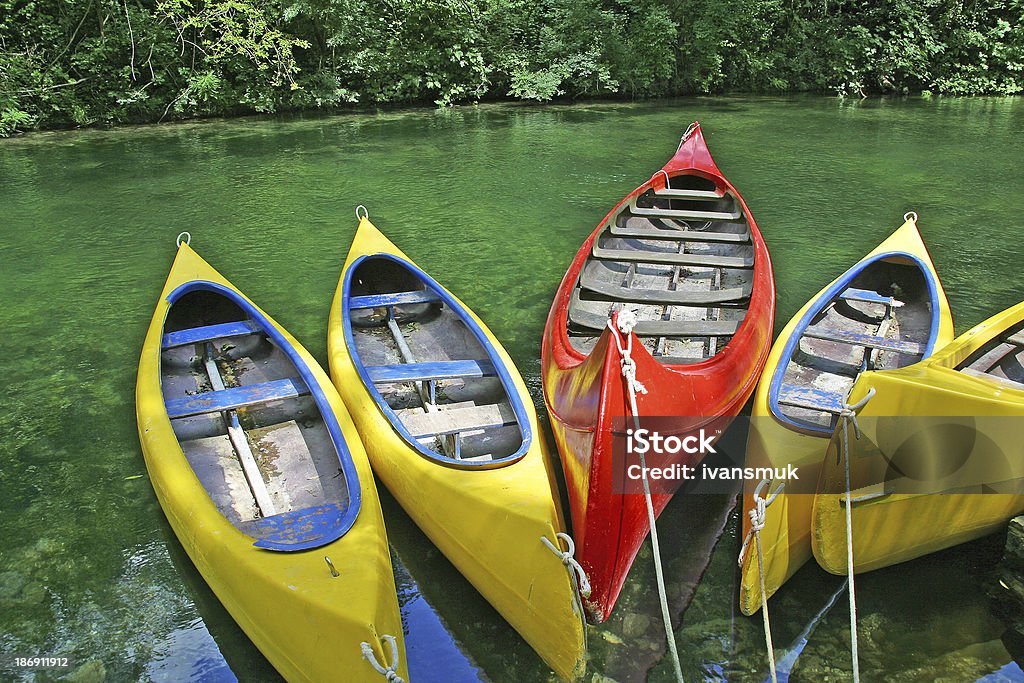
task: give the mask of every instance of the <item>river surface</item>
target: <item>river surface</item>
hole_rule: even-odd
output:
[[[54,680],[68,672],[12,670],[13,656],[69,656],[76,681],[278,680],[277,675],[214,598],[171,533],[148,481],[135,427],[134,380],[142,340],[182,229],[202,255],[303,342],[325,366],[327,312],[356,222],[352,209],[364,203],[375,223],[425,269],[473,308],[509,349],[541,407],[539,340],[552,295],[580,243],[612,205],[666,161],[689,122],[700,118],[712,154],[752,209],[771,252],[778,288],[778,328],[816,291],[890,234],[908,210],[915,211],[952,305],[958,333],[1022,298],[1024,100],[1011,98],[849,102],[828,98],[708,98],[652,103],[530,107],[495,105],[316,118],[253,119],[94,131],[42,133],[0,143],[0,383],[0,678]],[[865,681],[1024,681],[986,592],[1003,542],[998,536],[858,578],[861,668]],[[736,607],[737,515],[728,496],[676,497],[659,523],[685,680],[763,682],[768,676],[761,618],[742,618]],[[455,571],[383,491],[414,681],[531,682],[553,678],[541,661]],[[772,601],[771,615],[782,675],[792,681],[843,681],[851,672],[844,582],[811,564],[799,572]],[[589,631],[592,659],[587,681],[669,680],[648,544],[642,551],[612,620]]]

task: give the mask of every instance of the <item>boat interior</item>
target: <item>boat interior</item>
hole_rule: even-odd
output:
[[[1024,322],[1013,326],[1007,331],[981,348],[962,363],[957,369],[966,374],[991,380],[1017,390],[1024,389]]]
[[[519,452],[525,439],[507,390],[484,346],[469,325],[474,324],[453,308],[415,272],[389,257],[369,257],[360,262],[351,276],[348,294],[349,316],[357,363],[361,364],[374,388],[424,453],[477,466],[509,458]]]
[[[752,290],[755,254],[751,232],[741,204],[731,191],[700,175],[682,174],[670,178],[668,188],[646,192],[628,201],[600,228],[571,295],[567,324],[569,341],[576,350],[587,355],[592,350],[613,311],[627,309],[635,311],[640,322],[633,330],[656,359],[667,364],[697,363],[709,359],[726,346],[745,318]]]
[[[917,264],[909,260],[885,259],[871,262],[843,286],[838,293],[812,316],[789,357],[780,359],[784,373],[773,410],[799,424],[821,431],[832,431],[857,377],[864,370],[884,370],[906,366],[923,358],[928,344],[934,315],[925,274]]]
[[[312,540],[283,527],[311,521],[313,515],[320,521],[305,526],[321,528],[325,512],[334,516],[348,507],[349,494],[338,451],[314,398],[294,363],[237,303],[216,291],[196,290],[184,294],[172,304],[165,323],[161,357],[161,383],[168,416],[187,460],[220,512],[238,529],[269,547],[283,549]]]

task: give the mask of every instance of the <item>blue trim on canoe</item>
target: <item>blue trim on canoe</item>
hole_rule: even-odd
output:
[[[236,304],[252,318],[261,331],[280,349],[286,354],[308,388],[316,404],[336,450],[349,497],[348,505],[329,517],[322,518],[324,528],[330,527],[330,533],[323,532],[314,546],[304,543],[299,545],[254,539],[254,545],[270,550],[290,552],[324,545],[340,538],[353,527],[361,508],[361,487],[360,480],[340,426],[323,389],[295,347],[274,324],[250,302],[238,292],[221,284],[196,279],[178,287],[166,297],[172,307],[183,295],[193,291],[210,291],[224,296]]]
[[[396,293],[377,295],[371,295],[352,297],[350,304],[350,309],[361,309],[413,304],[437,302],[441,300],[432,290],[419,290]]]
[[[237,409],[271,401],[298,397],[309,393],[309,389],[300,378],[287,378],[273,381],[228,388],[223,390],[205,392],[165,401],[168,418],[173,419],[187,417],[208,413]]]
[[[307,550],[321,546],[336,540],[336,520],[343,516],[345,511],[340,503],[322,505],[286,512],[255,520],[247,524],[248,529],[260,531],[260,538],[253,545],[270,550],[291,551]]]
[[[456,361],[429,362],[392,365],[366,366],[368,375],[373,383],[396,383],[464,378],[477,378],[497,375],[496,370],[490,360],[460,360]]]
[[[342,301],[342,311],[345,340],[351,359],[365,387],[395,431],[415,450],[426,457],[443,464],[456,466],[465,469],[488,469],[518,461],[527,453],[532,443],[533,435],[525,407],[508,370],[491,342],[478,323],[454,297],[420,268],[411,262],[388,253],[359,256],[346,271],[343,284]],[[439,454],[416,441],[374,385],[366,366],[362,362],[355,343],[351,322],[350,294],[353,275],[361,264],[368,259],[382,259],[391,261],[405,268],[415,276],[461,319],[487,353],[516,416],[523,441],[521,447],[513,454],[499,459],[486,462],[468,462]]]
[[[162,339],[162,349],[167,349],[194,343],[206,342],[219,339],[252,334],[260,330],[252,320],[245,320],[187,329],[165,334]]]
[[[769,407],[774,417],[790,429],[810,432],[823,437],[831,436],[834,430],[791,418],[782,413],[778,401],[779,393],[786,370],[796,348],[811,320],[848,288],[849,283],[867,268],[885,259],[900,258],[912,261],[921,271],[928,286],[932,317],[928,340],[921,359],[927,358],[933,352],[939,325],[939,287],[938,282],[925,261],[913,254],[897,251],[880,253],[851,267],[822,293],[800,319],[792,334],[787,341],[772,379],[769,394]]]

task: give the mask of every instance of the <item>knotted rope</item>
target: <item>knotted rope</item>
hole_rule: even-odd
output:
[[[845,476],[845,519],[846,523],[849,601],[851,641],[851,652],[854,683],[859,683],[859,653],[854,575],[854,566],[852,528],[851,484],[849,452],[849,424],[853,425],[856,439],[860,438],[861,432],[857,419],[857,412],[877,393],[872,386],[864,398],[854,404],[845,404],[840,414],[843,425],[843,445]]]
[[[620,310],[615,323],[610,319],[607,324],[621,357],[621,372],[626,381],[634,427],[639,430],[640,424],[636,393],[647,394],[648,390],[636,377],[636,364],[631,355],[632,349],[632,332],[638,321],[636,313],[630,310]],[[651,537],[659,595],[667,642],[677,679],[680,683],[684,682],[669,611],[655,516],[647,473],[646,459],[644,453],[638,453],[641,467],[642,479]],[[622,335],[627,338],[623,344]]]
[[[760,494],[770,484],[770,480],[762,480],[756,488],[752,496],[754,503],[754,508],[749,511],[751,527],[743,541],[738,558],[738,564],[742,568],[745,555],[752,537],[754,541],[757,553],[763,622],[772,683],[777,683],[777,670],[769,617],[760,531],[765,527],[766,517],[766,510],[782,491],[784,487],[783,482],[767,499]]]
[[[557,556],[561,559],[562,563],[573,572],[576,582],[576,586],[582,598],[589,598],[591,594],[591,586],[588,578],[584,570],[577,560],[574,558],[575,546],[574,542],[568,534],[561,532],[555,534],[556,540],[562,540],[566,542],[567,550],[563,551],[556,544],[551,542],[547,537],[541,537],[541,541]]]
[[[377,673],[381,674],[390,683],[405,683],[403,679],[397,674],[397,670],[399,663],[399,658],[397,644],[395,636],[389,635],[384,635],[382,639],[388,643],[390,651],[390,664],[386,668],[379,663],[371,646],[366,642],[362,642],[360,646],[363,657],[367,660]]]

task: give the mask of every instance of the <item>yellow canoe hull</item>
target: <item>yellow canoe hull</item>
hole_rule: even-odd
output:
[[[363,383],[346,343],[342,310],[344,276],[358,258],[376,254],[389,254],[411,264],[411,260],[374,227],[367,218],[360,220],[331,309],[328,340],[331,375],[362,435],[374,470],[407,513],[461,573],[515,629],[562,679],[576,679],[585,671],[586,645],[583,619],[570,574],[560,559],[540,541],[542,537],[555,541],[555,533],[567,530],[557,496],[550,455],[540,432],[532,399],[510,357],[482,322],[459,301],[460,305],[479,325],[506,366],[527,412],[533,437],[530,448],[520,460],[492,469],[457,469],[432,460],[417,452],[397,433]]]
[[[855,572],[865,572],[902,562],[992,533],[1024,509],[1024,496],[1008,493],[981,492],[983,487],[998,491],[1001,483],[1018,492],[1024,473],[1024,458],[1020,458],[1020,421],[1012,418],[1024,416],[1024,391],[957,371],[961,363],[992,340],[1024,320],[1024,302],[998,314],[965,333],[929,359],[903,369],[862,373],[852,391],[851,400],[860,400],[873,388],[876,392],[860,413],[861,439],[850,438],[852,521]],[[847,573],[847,535],[845,517],[845,461],[828,457],[813,508],[813,554],[822,567],[835,574]],[[829,449],[842,454],[842,437],[838,430]],[[914,486],[947,493],[926,494],[903,491]],[[893,481],[893,466],[913,481]]]
[[[137,377],[136,400],[139,437],[151,482],[171,526],[191,560],[232,617],[277,670],[289,681],[378,681],[383,680],[361,653],[360,643],[369,642],[378,661],[387,666],[391,651],[380,643],[384,635],[396,636],[399,648],[399,675],[408,680],[400,616],[385,529],[371,470],[354,424],[325,372],[302,346],[272,319],[268,319],[295,348],[324,393],[340,425],[358,475],[361,495],[361,508],[355,523],[341,538],[317,549],[295,552],[274,552],[253,547],[253,538],[242,533],[222,515],[191,468],[168,419],[161,387],[160,361],[163,327],[170,306],[167,295],[179,287],[193,281],[210,282],[238,292],[236,288],[185,244],[181,244],[160,298],[144,343]],[[333,577],[324,557],[330,557],[340,576]]]
[[[816,481],[820,474],[829,441],[827,437],[795,429],[779,420],[770,408],[771,384],[786,352],[787,343],[795,333],[802,319],[831,288],[844,277],[845,273],[823,288],[802,307],[786,325],[771,349],[753,400],[751,428],[747,444],[747,466],[784,468],[790,464],[798,468],[801,481]],[[815,497],[813,493],[783,493],[766,509],[765,526],[761,532],[762,558],[765,575],[765,591],[769,598],[802,566],[812,557],[811,518]],[[869,261],[878,255],[893,252],[912,254],[922,261],[938,283],[938,277],[914,221],[908,220],[858,263]],[[745,553],[741,568],[740,607],[745,616],[757,613],[762,602],[756,553],[751,542],[751,548]],[[938,327],[933,348],[940,349],[953,338],[952,319],[945,293],[938,287]],[[757,482],[750,482],[745,488],[743,499],[742,533],[745,537],[750,531],[749,513],[753,506],[752,494]],[[768,490],[775,491],[780,482],[772,482]]]

